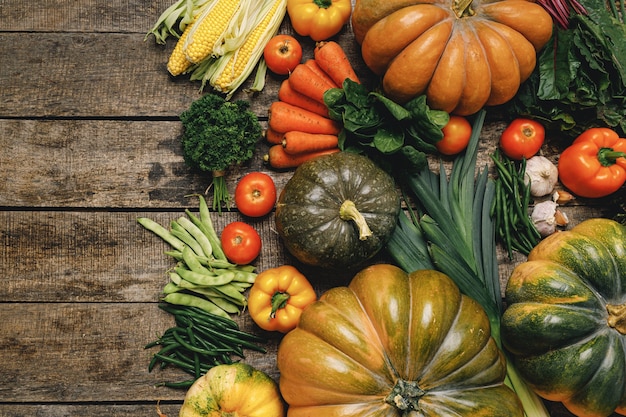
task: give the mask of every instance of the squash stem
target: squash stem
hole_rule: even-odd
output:
[[[359,240],[365,240],[373,234],[362,214],[357,209],[355,204],[351,200],[347,200],[341,205],[339,214],[341,219],[347,221],[353,220],[358,227],[359,233]]]
[[[475,12],[471,6],[473,0],[454,0],[451,7],[457,18],[461,18],[469,16],[474,16]]]
[[[609,316],[607,320],[608,324],[622,335],[626,334],[626,304],[618,305],[608,304],[606,307]]]
[[[427,393],[419,387],[416,381],[407,381],[399,378],[398,380],[388,396],[385,398],[385,402],[393,406],[400,411],[402,415],[411,415],[415,411],[420,411],[419,402],[420,398],[424,396]]]

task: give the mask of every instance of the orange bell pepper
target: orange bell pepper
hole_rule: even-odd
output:
[[[286,333],[295,328],[305,307],[317,300],[317,295],[313,287],[303,274],[294,267],[289,265],[284,265],[279,267],[266,270],[258,274],[248,296],[248,309],[251,317],[258,326],[265,330]]]
[[[572,144],[561,153],[558,163],[559,178],[565,187],[579,196],[589,198],[597,198],[609,195],[618,190],[626,181],[626,139],[620,138],[616,132],[608,128],[590,128],[577,137]]]
[[[339,32],[345,23],[346,24],[351,15],[352,9],[352,4],[351,0],[287,0],[287,12],[294,30],[299,34],[303,36],[309,36],[315,41],[319,41],[326,40]]]

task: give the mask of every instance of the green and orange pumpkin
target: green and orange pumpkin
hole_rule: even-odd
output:
[[[359,271],[348,286],[331,288],[303,311],[298,326],[284,337],[279,346],[277,360],[280,373],[280,389],[284,399],[289,404],[288,417],[390,417],[413,416],[522,417],[523,411],[517,395],[503,383],[506,373],[505,360],[490,333],[490,323],[479,303],[462,294],[450,278],[438,271],[422,270],[408,274],[393,265],[376,264]]]
[[[507,284],[506,295],[508,306],[503,315],[501,331],[503,344],[511,353],[518,371],[538,395],[552,401],[561,402],[576,416],[606,417],[615,412],[626,415],[626,227],[612,220],[598,218],[586,220],[568,231],[558,232],[541,241],[529,254],[528,260],[515,268]]]

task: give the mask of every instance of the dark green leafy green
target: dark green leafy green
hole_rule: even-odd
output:
[[[224,177],[225,171],[232,167],[246,162],[252,158],[258,141],[262,135],[262,128],[255,114],[249,110],[250,103],[244,100],[228,101],[215,94],[206,94],[192,103],[190,107],[180,115],[184,130],[181,140],[185,163],[192,168],[212,174],[213,198],[213,208],[219,210],[225,202],[228,206],[230,199]]]
[[[427,105],[425,96],[420,96],[403,105],[396,103],[378,92],[370,91],[362,84],[346,79],[342,87],[329,90],[324,97],[331,118],[342,123],[343,127],[340,137],[339,147],[345,151],[353,151],[365,154],[386,168],[399,163],[413,171],[427,167],[426,153],[436,153],[435,143],[443,138],[442,129],[450,119],[448,113],[432,109]],[[389,156],[399,156],[391,164]]]
[[[626,134],[626,26],[622,12],[624,7],[623,0],[619,11],[613,2],[606,3],[602,0],[580,0],[588,14],[575,13],[571,15],[568,30],[556,27],[550,41],[538,56],[538,64],[528,80],[521,87],[516,97],[505,106],[510,113],[530,116],[542,121],[548,129],[561,132],[567,137],[571,139],[590,127],[603,126],[614,129],[621,135]]]

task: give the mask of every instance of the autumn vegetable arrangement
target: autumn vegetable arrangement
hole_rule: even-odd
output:
[[[287,9],[296,32],[315,41],[314,57],[302,62],[295,37],[283,37],[270,47],[265,63],[281,78],[277,99],[268,108],[268,166],[278,171],[294,170],[278,196],[264,177],[242,178],[234,195],[243,217],[267,216],[274,208],[276,234],[297,262],[330,274],[355,271],[348,285],[332,288],[318,296],[315,285],[292,264],[256,272],[250,264],[259,252],[246,259],[227,256],[226,227],[220,241],[208,226],[210,215],[204,198],[200,198],[200,217],[187,213],[199,230],[184,238],[174,222],[170,231],[142,218],[139,222],[175,247],[170,253],[178,262],[164,291],[162,308],[174,315],[176,325],[148,347],[160,346],[149,367],[175,365],[192,374],[192,379],[168,385],[189,388],[180,416],[238,413],[281,417],[290,416],[435,415],[548,416],[540,397],[563,403],[577,417],[625,413],[624,295],[621,282],[626,272],[626,227],[607,219],[586,220],[568,231],[557,232],[559,207],[576,198],[599,198],[616,193],[626,181],[626,140],[610,129],[588,129],[552,163],[541,151],[548,134],[537,119],[515,119],[504,131],[488,166],[476,166],[486,108],[509,101],[535,69],[537,52],[553,37],[553,20],[545,1],[455,2],[451,11],[444,3],[357,0],[351,22],[365,62],[380,79],[380,88],[364,86],[337,42],[327,39],[340,31],[349,18],[339,13],[333,22],[320,23],[327,11],[345,12],[343,1],[287,0]],[[262,338],[240,331],[231,317],[246,311],[260,331],[281,333],[278,354],[279,385],[265,374],[245,364],[244,348],[261,351]],[[516,251],[527,257],[510,276],[503,301],[496,248],[501,243],[511,259]],[[239,294],[220,294],[222,285],[237,287]],[[224,270],[236,273],[229,282],[217,281]],[[200,285],[188,271],[211,276]],[[168,303],[168,291],[185,302]],[[234,254],[246,255],[244,247],[233,247]],[[439,166],[428,164],[432,156],[440,157]],[[379,253],[386,262],[373,262]]]

